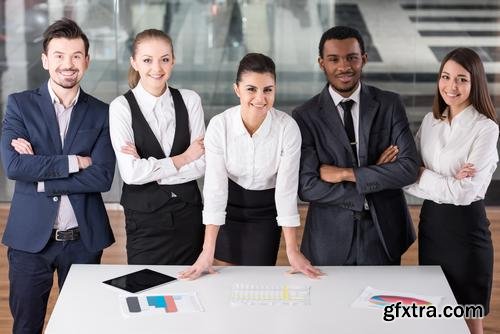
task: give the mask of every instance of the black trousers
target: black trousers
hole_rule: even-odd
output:
[[[202,207],[184,202],[178,199],[172,199],[164,206],[153,212],[142,212],[125,209],[125,216],[127,241],[126,245],[128,264],[173,265],[190,265],[194,263],[201,251],[204,237],[204,227],[202,223]]]
[[[384,248],[370,214],[368,211],[364,211],[354,216],[354,226],[351,247],[346,260],[342,265],[400,265],[401,257],[394,259],[389,258]]]
[[[57,270],[59,288],[61,289],[72,264],[99,264],[103,251],[91,252],[87,250],[81,240],[71,241],[60,241],[50,240],[43,250],[37,253],[30,253],[10,248],[8,250],[10,288],[9,295],[9,304],[14,321],[13,334],[38,334],[42,333],[49,295],[53,284],[54,271]]]

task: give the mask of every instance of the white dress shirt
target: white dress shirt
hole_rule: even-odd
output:
[[[477,200],[484,199],[486,191],[499,160],[497,149],[497,144],[499,133],[498,124],[478,112],[471,104],[452,119],[451,125],[447,119],[441,120],[435,119],[432,113],[428,113],[424,118],[416,137],[416,143],[426,169],[418,182],[405,188],[406,192],[414,196],[440,203],[459,205],[468,205]],[[472,163],[477,171],[474,176],[458,180],[453,176],[467,163]]]
[[[344,111],[340,103],[349,100],[355,101],[354,102],[351,108],[351,114],[352,116],[355,135],[357,152],[356,153],[359,162],[359,117],[360,95],[361,85],[359,82],[357,89],[349,97],[345,98],[335,91],[333,89],[331,85],[329,85],[329,92],[339,113],[339,116],[344,124]]]
[[[297,207],[297,194],[301,147],[301,135],[297,124],[290,116],[283,112],[273,109],[269,110],[264,121],[256,132],[251,137],[244,125],[240,111],[240,106],[235,106],[212,118],[208,127],[205,139],[206,172],[203,192],[204,198],[203,224],[223,225],[225,221],[228,192],[228,177],[242,187],[249,190],[262,190],[275,188],[275,200],[277,212],[277,221],[279,226],[293,227],[301,225]]]
[[[73,100],[67,108],[63,105],[51,87],[49,79],[48,86],[48,91],[51,98],[58,123],[61,142],[64,147],[64,141],[68,130],[72,112],[80,94],[80,90],[79,88]],[[78,226],[77,220],[74,211],[67,195],[61,195],[60,200],[59,208],[54,226],[54,229],[67,230]],[[69,167],[69,174],[79,172],[78,161],[76,155],[68,155]],[[44,181],[37,183],[37,192],[45,192]]]
[[[130,155],[121,152],[121,147],[128,143],[134,143],[134,134],[132,128],[132,120],[130,108],[126,98],[122,95],[113,100],[110,105],[110,136],[117,160],[119,170],[123,181],[127,184],[139,185],[155,181],[161,184],[178,184],[188,182],[203,176],[205,168],[204,156],[183,166],[178,171],[169,157],[173,143],[176,127],[174,101],[168,88],[161,96],[157,97],[147,92],[140,83],[132,90],[143,115],[161,146],[166,158],[162,159],[157,159],[153,157],[138,159]],[[193,91],[184,89],[179,89],[187,110],[189,121],[190,143],[205,133],[204,116],[199,95]]]

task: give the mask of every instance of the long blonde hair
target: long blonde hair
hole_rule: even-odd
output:
[[[171,46],[172,52],[172,58],[174,58],[174,52],[173,43],[171,37],[163,31],[155,29],[147,29],[137,34],[133,42],[132,47],[132,58],[135,58],[138,46],[143,41],[151,39],[160,39],[165,41]],[[139,73],[130,65],[128,75],[128,84],[131,89],[136,87],[140,79]]]

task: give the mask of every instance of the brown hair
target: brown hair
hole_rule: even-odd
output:
[[[439,91],[439,82],[445,63],[451,60],[457,63],[470,73],[471,77],[471,89],[469,98],[471,103],[477,111],[497,123],[495,108],[488,92],[486,74],[480,58],[476,52],[468,48],[457,48],[448,53],[442,60],[438,76],[438,82],[433,104],[433,114],[436,119],[442,119],[442,116],[447,106]]]
[[[44,54],[47,55],[48,47],[51,40],[56,38],[77,39],[82,39],[85,49],[85,56],[89,55],[88,54],[89,46],[89,41],[87,37],[83,32],[76,22],[68,18],[63,18],[56,21],[52,24],[44,31],[43,36],[43,41],[42,45]]]
[[[268,73],[272,75],[276,82],[276,77],[275,64],[271,58],[265,55],[258,53],[247,53],[241,60],[237,71],[236,80],[236,85],[241,81],[241,77],[243,73],[251,72],[260,73]]]
[[[173,43],[171,37],[163,31],[155,29],[147,29],[137,34],[133,42],[132,47],[132,58],[134,58],[136,54],[138,46],[143,41],[151,39],[160,39],[165,41],[171,46],[172,52],[172,56],[174,59],[174,52]],[[130,65],[128,75],[128,82],[130,88],[135,88],[140,80],[140,76],[138,72]]]

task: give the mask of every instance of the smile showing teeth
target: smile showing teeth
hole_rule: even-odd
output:
[[[460,95],[458,94],[446,93],[447,96],[452,97],[456,97]]]
[[[150,77],[152,77],[154,79],[159,79],[163,77],[163,75],[150,75]]]

